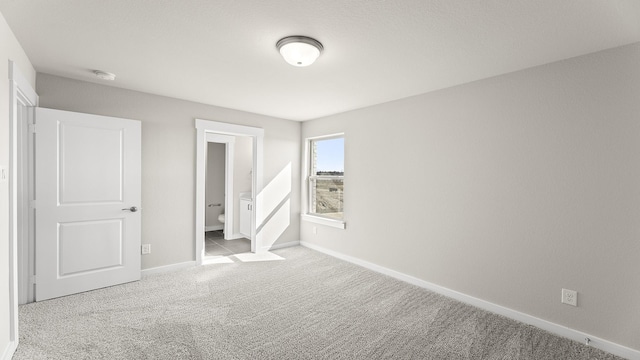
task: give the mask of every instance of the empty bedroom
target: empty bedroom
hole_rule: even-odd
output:
[[[0,0],[0,60],[6,67],[0,85],[0,360],[74,359],[640,359],[640,0],[326,0],[229,1],[225,0],[144,1],[110,0]]]

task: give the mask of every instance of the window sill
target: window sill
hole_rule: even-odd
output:
[[[332,227],[340,229],[345,229],[345,227],[346,223],[342,220],[329,219],[327,218],[317,216],[306,214],[302,214],[301,216],[302,220],[311,222]]]

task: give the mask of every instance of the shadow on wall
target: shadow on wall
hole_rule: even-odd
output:
[[[259,239],[258,244],[261,244],[262,250],[268,250],[277,240],[290,225],[290,207],[291,185],[291,163],[288,163],[256,197],[256,204],[258,204],[256,211],[256,235]]]

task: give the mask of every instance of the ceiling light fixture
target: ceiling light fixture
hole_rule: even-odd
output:
[[[279,40],[276,44],[276,47],[287,63],[288,63],[294,66],[301,67],[307,66],[313,64],[323,51],[323,45],[318,41],[312,38],[304,36],[289,36]]]
[[[93,72],[97,78],[104,80],[108,80],[111,81],[115,80],[116,76],[116,75],[112,73],[106,72],[99,70],[94,70]]]

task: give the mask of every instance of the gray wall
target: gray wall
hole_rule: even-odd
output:
[[[228,109],[74,80],[46,74],[37,73],[37,89],[42,107],[142,120],[142,242],[152,244],[152,253],[142,257],[142,269],[194,260],[195,194],[195,118],[265,128],[264,152],[264,180],[266,185],[283,168],[290,164],[293,168],[292,210],[290,216],[290,225],[277,242],[299,241],[300,165],[300,123]]]
[[[21,72],[34,88],[36,75],[35,71],[21,46],[6,23],[4,17],[0,13],[0,145],[0,167],[9,171],[9,138],[10,130],[9,107],[9,82],[8,61],[13,60]],[[9,279],[9,194],[9,182],[0,180],[0,295],[0,354],[4,353],[10,342],[9,318],[10,314]]]
[[[348,229],[339,230],[305,222],[301,226],[301,240],[392,269],[488,301],[640,350],[640,43],[622,47],[483,80],[456,87],[303,123],[302,138],[345,131],[345,176],[344,215]],[[579,291],[579,307],[571,307],[560,303],[561,287]],[[318,235],[313,235],[312,226],[318,226]]]

